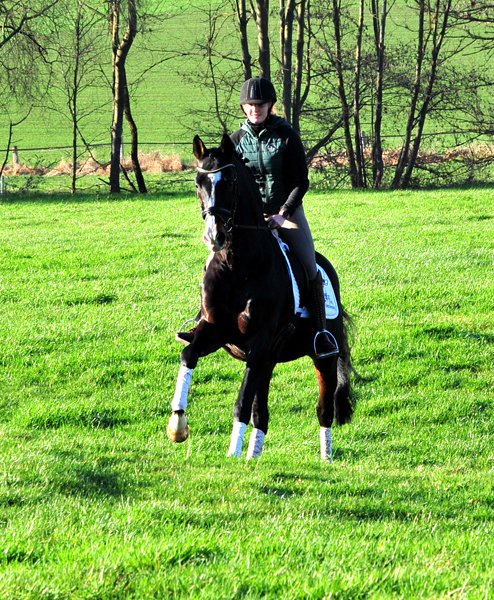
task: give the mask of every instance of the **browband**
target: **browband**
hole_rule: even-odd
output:
[[[198,166],[197,165],[196,170],[202,173],[215,173],[221,171],[226,168],[229,167],[235,167],[235,165],[231,163],[230,163],[216,169],[210,170],[203,169],[202,167]]]

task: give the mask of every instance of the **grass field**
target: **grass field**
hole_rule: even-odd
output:
[[[353,423],[333,430],[335,462],[327,465],[319,460],[315,377],[308,359],[276,368],[270,395],[271,421],[264,452],[260,460],[227,459],[232,409],[244,367],[222,352],[206,358],[196,368],[189,398],[190,440],[179,446],[169,443],[165,431],[182,346],[172,339],[178,326],[197,311],[199,281],[207,251],[200,240],[202,222],[193,192],[118,198],[86,194],[75,199],[62,195],[15,195],[0,202],[0,468],[0,598],[65,600],[134,598],[267,599],[493,598],[494,580],[494,282],[493,189],[473,189],[390,193],[337,192],[327,195],[310,193],[304,201],[318,249],[331,259],[340,274],[343,301],[356,323],[353,353],[358,404]]]
[[[133,115],[139,129],[140,149],[146,152],[160,150],[166,154],[179,153],[185,162],[191,162],[190,141],[196,133],[214,136],[223,129],[213,116],[215,103],[211,83],[198,80],[197,74],[206,71],[204,47],[208,34],[208,11],[222,3],[218,1],[152,1],[146,3],[146,10],[167,16],[161,20],[138,21],[146,33],[137,36],[126,63],[131,90]],[[28,119],[14,129],[12,145],[18,145],[20,162],[32,165],[54,165],[70,156],[71,126],[66,97],[55,81],[51,87],[52,109],[46,108],[51,102],[45,101],[33,108]],[[109,39],[103,55],[103,68],[109,81],[81,89],[79,104],[80,115],[86,114],[79,126],[90,144],[107,144],[92,148],[101,161],[109,161],[112,112],[110,87],[111,49]],[[390,59],[394,56],[396,39],[402,41],[412,36],[408,27],[414,28],[415,11],[401,1],[393,5],[387,27]],[[241,66],[235,21],[226,27],[221,19],[216,24],[215,38],[220,38],[219,51],[228,58],[219,69],[236,69],[236,77],[241,80]],[[397,107],[394,87],[384,99],[387,112],[383,125],[386,145],[400,148],[401,138],[395,136],[404,132],[406,122],[396,123],[390,116]],[[278,8],[272,7],[270,22],[272,33],[272,69],[279,93],[280,73],[278,54]],[[436,150],[466,144],[467,140],[448,135],[438,138],[425,138],[421,146]],[[479,72],[488,72],[490,68],[489,58],[480,48],[474,57],[460,57],[456,66],[476,65]],[[448,108],[443,121],[439,112],[426,122],[426,132],[457,130],[452,125]],[[238,88],[228,114],[222,109],[222,117],[233,131],[244,118],[237,103]],[[8,138],[8,115],[1,113],[0,118],[0,150],[6,149]],[[249,23],[251,52],[255,58],[257,33],[253,21]],[[313,137],[314,121],[302,123],[302,137]],[[373,118],[363,110],[361,127],[369,133]],[[124,124],[124,149],[127,156],[130,151],[130,134]],[[140,85],[133,84],[154,61],[158,66],[147,73]],[[354,25],[347,25],[352,33],[348,33],[349,44],[352,49],[357,31],[352,31]],[[335,150],[344,150],[343,134],[335,143]],[[26,108],[16,112],[11,105],[15,120],[25,116]],[[233,13],[234,7],[223,4],[220,13]],[[403,97],[408,101],[409,94],[406,90]],[[484,142],[490,143],[491,139],[485,137]]]

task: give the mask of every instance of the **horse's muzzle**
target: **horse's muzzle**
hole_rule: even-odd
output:
[[[220,251],[224,248],[226,241],[226,233],[224,225],[222,223],[218,223],[214,217],[208,216],[205,221],[205,229],[203,239],[210,251],[216,252]]]

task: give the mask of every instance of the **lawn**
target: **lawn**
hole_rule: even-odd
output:
[[[356,323],[353,347],[357,411],[351,424],[333,430],[335,462],[327,464],[318,459],[317,388],[312,366],[307,359],[276,367],[270,395],[270,430],[260,460],[226,458],[235,399],[244,367],[222,352],[202,359],[195,371],[189,398],[190,439],[181,445],[170,444],[165,433],[182,346],[172,339],[179,325],[197,311],[200,278],[207,251],[201,240],[202,220],[192,191],[116,198],[101,194],[6,195],[0,203],[0,469],[0,598],[19,599],[265,598],[270,599],[490,598],[494,587],[494,298],[494,252],[492,187],[435,191],[309,193],[304,202],[318,248],[332,261],[340,274],[343,302]]]

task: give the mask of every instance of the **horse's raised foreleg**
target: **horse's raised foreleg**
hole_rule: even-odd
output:
[[[213,325],[204,320],[200,321],[195,332],[193,341],[181,352],[181,364],[178,375],[176,384],[175,393],[171,404],[172,412],[167,428],[167,435],[170,440],[174,442],[184,442],[188,437],[190,432],[185,411],[187,404],[188,394],[194,368],[195,368],[200,357],[216,351],[221,347],[221,343]]]
[[[319,397],[316,409],[318,419],[320,427],[320,448],[321,458],[325,460],[332,461],[332,441],[331,428],[334,417],[334,394],[337,384],[337,372],[336,368],[337,360],[336,358],[329,359],[327,358],[319,361],[314,361],[319,387]]]

